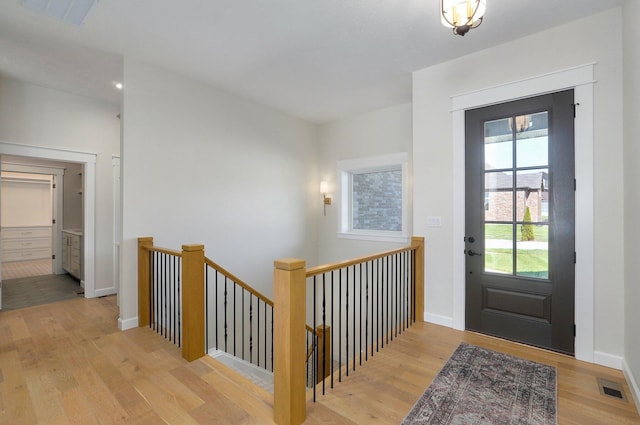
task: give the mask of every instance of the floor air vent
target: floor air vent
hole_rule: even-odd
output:
[[[598,385],[600,392],[602,395],[614,398],[625,401],[627,400],[623,389],[621,383],[610,381],[602,378],[598,378]]]

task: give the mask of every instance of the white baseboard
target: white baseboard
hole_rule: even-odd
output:
[[[112,295],[117,293],[116,288],[114,287],[108,287],[110,288],[95,289],[94,292],[94,297],[98,297]]]
[[[123,319],[119,318],[118,321],[118,328],[123,331],[134,328],[138,327],[139,322],[138,321],[138,317],[134,317],[134,318],[127,319]]]
[[[621,356],[617,356],[602,352],[596,351],[594,353],[594,363],[600,365],[620,370],[622,369],[623,359]]]
[[[447,327],[452,328],[453,326],[453,318],[426,312],[424,314],[424,320],[427,322]]]
[[[635,379],[628,366],[624,359],[622,362],[622,369],[626,380],[632,393],[632,397],[635,403],[636,409],[640,415],[640,388],[638,383]]]

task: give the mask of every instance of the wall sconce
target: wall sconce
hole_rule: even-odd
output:
[[[323,202],[324,214],[322,215],[326,216],[326,205],[331,205],[331,197],[327,197],[326,195],[328,191],[328,185],[327,181],[321,181],[320,184],[320,191],[323,196]]]

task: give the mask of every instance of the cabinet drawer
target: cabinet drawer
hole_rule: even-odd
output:
[[[77,251],[81,250],[80,249],[80,237],[78,236],[72,236],[71,238],[70,236],[71,242],[71,249]]]
[[[47,248],[40,248],[29,250],[19,251],[3,252],[2,257],[2,262],[22,261],[29,260],[44,259],[51,258],[51,250]]]
[[[51,249],[51,242],[50,238],[34,238],[32,239],[10,239],[2,241],[2,252],[5,253],[8,251],[28,249],[45,248]]]
[[[25,228],[2,228],[2,237],[4,241],[11,239],[34,238],[44,238],[51,237],[52,232],[51,227],[47,227],[33,228],[23,227]]]

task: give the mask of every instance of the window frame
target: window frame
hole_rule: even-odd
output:
[[[340,200],[340,213],[338,223],[338,238],[348,239],[404,243],[408,243],[409,239],[409,160],[408,152],[372,157],[338,161],[337,167],[339,176]],[[401,206],[402,210],[401,231],[358,229],[353,229],[353,206],[352,193],[353,189],[352,178],[354,174],[360,174],[391,171],[397,171],[401,171],[402,186],[401,195]]]

